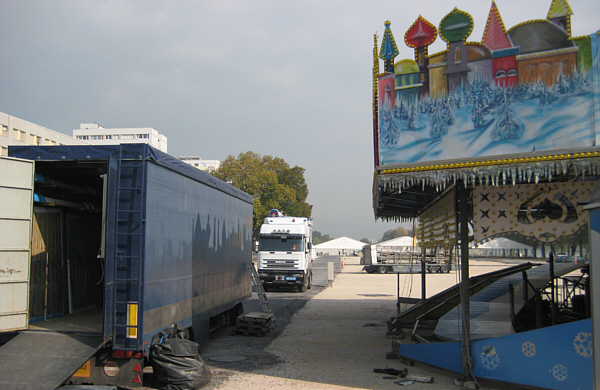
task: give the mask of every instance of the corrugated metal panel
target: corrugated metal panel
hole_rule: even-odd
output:
[[[0,330],[22,329],[28,327],[28,306],[30,251],[30,242],[32,211],[33,187],[33,177],[34,163],[29,161],[5,158],[0,158],[0,238],[0,298]]]

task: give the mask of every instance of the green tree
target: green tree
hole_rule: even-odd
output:
[[[398,226],[396,229],[392,229],[385,232],[384,233],[380,241],[381,242],[387,241],[398,237],[406,236],[410,236],[414,235],[412,229],[408,229],[402,226]]]
[[[327,234],[323,235],[321,232],[314,230],[313,233],[313,241],[314,245],[317,245],[321,243],[329,241],[332,239],[329,234]]]
[[[304,177],[305,169],[297,166],[291,167],[281,158],[269,156],[261,156],[251,151],[239,154],[237,158],[230,154],[213,174],[217,177],[229,183],[254,197],[253,224],[253,238],[258,239],[260,226],[270,210],[277,209],[286,215],[311,218],[312,206],[307,203],[308,189]]]

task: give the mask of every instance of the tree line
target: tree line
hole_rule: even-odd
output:
[[[283,159],[268,155],[262,156],[251,151],[240,154],[236,157],[229,155],[221,164],[218,170],[214,171],[213,175],[254,197],[253,222],[253,236],[254,240],[258,239],[260,227],[264,219],[272,209],[277,209],[286,215],[311,218],[312,206],[305,201],[309,192],[304,177],[305,169],[298,166],[291,167]]]

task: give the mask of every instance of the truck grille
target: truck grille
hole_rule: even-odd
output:
[[[295,261],[293,260],[266,260],[265,263],[265,268],[277,268],[279,269],[288,268],[292,269],[297,267]]]

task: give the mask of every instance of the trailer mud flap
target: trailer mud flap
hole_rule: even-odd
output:
[[[103,339],[102,335],[78,334],[65,334],[53,332],[33,331],[27,331],[21,333],[0,348],[0,389],[6,390],[19,389],[43,389],[53,390],[59,387],[67,380],[88,360],[103,346]]]

